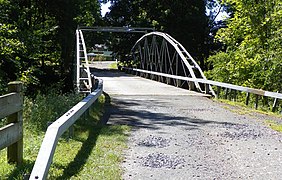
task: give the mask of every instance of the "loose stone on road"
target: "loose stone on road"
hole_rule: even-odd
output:
[[[177,88],[160,83],[115,71],[107,70],[99,70],[95,69],[95,76],[102,78],[104,81],[104,89],[111,101],[111,105],[106,109],[109,116],[108,124],[126,124],[132,126],[132,131],[129,138],[128,148],[125,153],[125,157],[122,167],[124,171],[123,179],[281,179],[282,175],[282,138],[281,134],[274,131],[266,126],[264,120],[275,118],[265,115],[247,114],[241,115],[232,107],[212,100],[197,93]]]

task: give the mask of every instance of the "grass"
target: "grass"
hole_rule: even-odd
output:
[[[121,179],[122,171],[120,163],[123,159],[122,153],[126,146],[127,137],[130,130],[128,126],[120,125],[103,125],[98,122],[103,117],[105,98],[101,96],[90,111],[90,116],[79,119],[74,126],[74,137],[70,139],[68,137],[68,133],[65,133],[58,143],[51,167],[48,175],[48,179]],[[45,117],[45,113],[53,117],[57,117],[60,113],[55,113],[55,115],[48,114],[50,108],[54,110],[53,106],[62,105],[68,106],[76,101],[76,96],[73,100],[63,97],[58,97],[53,94],[51,96],[43,97],[43,96],[34,100],[28,100],[25,102],[30,104],[25,107],[26,112],[24,118],[24,161],[22,165],[17,166],[13,164],[7,164],[6,150],[4,149],[0,151],[0,179],[23,179],[23,174],[30,174],[35,161],[47,127],[46,122],[49,118]],[[40,109],[42,104],[46,103],[44,108]],[[28,118],[35,118],[33,119],[25,119]],[[69,99],[64,101],[63,99]],[[38,122],[35,122],[37,118]]]
[[[213,99],[216,101],[224,103],[231,106],[236,107],[235,109],[228,106],[223,106],[223,108],[230,110],[232,112],[237,113],[241,115],[245,115],[247,114],[251,115],[253,113],[258,113],[273,116],[278,117],[282,117],[281,114],[275,113],[272,112],[268,110],[268,111],[264,109],[257,109],[257,110],[250,107],[251,106],[246,106],[245,104],[241,102],[237,102],[224,99]]]
[[[227,104],[222,107],[232,112],[242,115],[248,115],[253,116],[253,113],[257,113],[264,114],[269,116],[281,118],[282,116],[281,114],[274,113],[272,112],[259,109],[259,110],[252,109],[244,104],[245,103],[231,101],[222,99],[218,99],[215,101],[217,101]],[[277,123],[276,121],[270,120],[266,120],[265,123],[267,126],[276,131],[282,133],[282,124]],[[232,107],[233,105],[233,109]]]
[[[110,69],[118,69],[116,61],[114,64],[113,62],[110,66]]]
[[[274,130],[282,133],[282,124],[279,124],[274,121],[270,120],[266,120],[265,122],[270,128]]]

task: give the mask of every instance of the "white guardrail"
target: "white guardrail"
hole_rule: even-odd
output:
[[[67,112],[49,126],[47,130],[39,151],[35,164],[30,175],[29,180],[37,180],[46,179],[48,174],[49,168],[50,168],[55,151],[58,141],[61,136],[69,127],[73,125],[76,121],[98,98],[102,93],[103,91],[103,84],[102,80],[99,80],[98,88],[93,92],[91,93],[85,98],[73,107]]]
[[[138,72],[142,73],[146,73],[160,76],[177,79],[187,81],[202,83],[208,85],[212,85],[225,88],[239,91],[256,94],[257,95],[275,98],[278,99],[282,99],[282,94],[280,93],[273,92],[257,89],[246,87],[236,85],[225,83],[209,80],[196,78],[192,78],[181,76],[172,75],[158,72],[156,72],[145,70],[133,68],[121,67],[124,69]]]

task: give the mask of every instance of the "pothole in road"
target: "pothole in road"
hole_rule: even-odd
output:
[[[141,161],[142,166],[154,168],[162,168],[162,167],[174,169],[179,166],[186,162],[185,161],[183,158],[182,158],[178,156],[169,156],[162,153],[152,153],[145,157],[142,157],[142,163]]]
[[[255,139],[259,138],[263,136],[263,134],[259,129],[255,129],[247,125],[237,124],[225,124],[224,127],[230,131],[226,131],[220,134],[222,135],[220,136],[233,139],[238,139],[236,140],[243,139]]]
[[[233,139],[256,139],[262,136],[263,134],[260,132],[253,129],[250,129],[246,130],[241,130],[237,132],[231,132],[227,131],[221,134],[222,137],[225,137]]]
[[[148,136],[143,140],[138,143],[138,145],[142,146],[151,147],[156,147],[161,148],[169,146],[170,141],[171,140],[160,137],[158,137],[151,135],[149,136]]]

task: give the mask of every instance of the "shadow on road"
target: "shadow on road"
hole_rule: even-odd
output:
[[[194,118],[175,113],[165,112],[158,112],[159,109],[165,110],[166,109],[172,109],[171,104],[167,101],[159,100],[155,98],[151,99],[148,97],[143,96],[144,100],[137,99],[141,98],[137,96],[135,100],[133,96],[123,97],[119,97],[115,96],[111,98],[106,92],[105,94],[108,100],[108,104],[106,108],[107,119],[109,124],[117,124],[133,126],[136,129],[140,128],[155,129],[160,129],[160,126],[179,126],[183,127],[188,130],[195,129],[210,124],[228,124],[233,125],[232,123],[226,122],[219,122],[211,120],[206,120]],[[188,111],[192,110],[197,111],[205,111],[205,109],[193,109],[185,108],[181,110]]]

